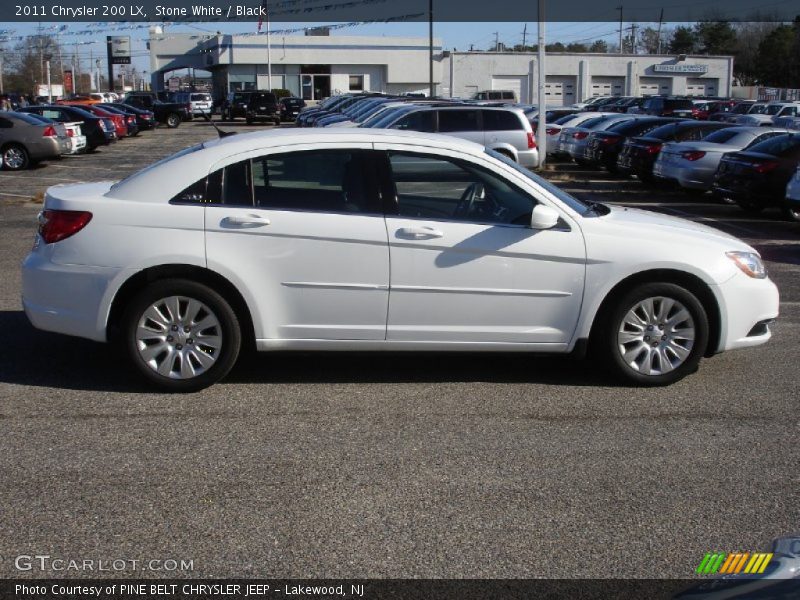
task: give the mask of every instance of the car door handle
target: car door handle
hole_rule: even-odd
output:
[[[406,227],[399,229],[397,233],[399,237],[416,239],[431,238],[442,238],[444,235],[442,231],[429,227],[425,226],[423,227]]]
[[[267,218],[259,215],[245,215],[243,216],[227,216],[222,221],[222,226],[233,226],[241,228],[250,228],[270,225],[271,221]]]

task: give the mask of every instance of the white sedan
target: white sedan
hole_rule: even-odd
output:
[[[119,339],[142,374],[161,389],[193,391],[217,382],[229,372],[245,344],[261,350],[507,351],[581,354],[589,350],[621,379],[644,385],[672,383],[695,370],[702,356],[764,343],[772,336],[768,324],[778,316],[778,294],[754,248],[713,228],[649,212],[581,202],[501,155],[464,140],[436,135],[372,129],[289,129],[232,136],[188,148],[121,181],[57,186],[48,190],[34,247],[23,263],[23,306],[37,328],[102,341]]]

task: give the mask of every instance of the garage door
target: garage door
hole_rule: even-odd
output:
[[[495,75],[492,79],[492,90],[509,90],[513,91],[518,102],[528,103],[528,76],[499,76]]]
[[[575,103],[575,94],[576,78],[573,76],[547,76],[545,86],[545,105],[549,107],[570,106]]]
[[[687,78],[686,94],[690,96],[716,96],[718,87],[718,79]]]
[[[624,77],[606,77],[598,76],[596,77],[592,77],[591,92],[591,96],[619,96],[623,95],[624,83]]]
[[[639,96],[667,95],[671,93],[671,79],[667,78],[651,77],[639,77]]]

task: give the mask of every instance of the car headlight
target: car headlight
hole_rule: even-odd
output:
[[[753,252],[735,251],[728,251],[725,255],[734,262],[740,270],[750,277],[758,279],[766,278],[767,274],[766,268],[759,255]]]

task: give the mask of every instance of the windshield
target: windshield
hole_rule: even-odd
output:
[[[752,104],[747,103],[745,104],[740,104],[735,106],[730,112],[734,113],[735,114],[746,114],[749,110],[751,108]]]
[[[773,105],[767,107],[766,114],[772,115],[776,115],[781,111],[782,107],[781,105]]]
[[[554,195],[562,202],[577,213],[583,214],[591,207],[587,204],[572,196],[550,182],[518,164],[518,163],[504,155],[486,148],[485,152],[489,155],[505,164]]]
[[[597,125],[598,125],[607,120],[607,117],[594,117],[582,122],[579,127],[590,129]]]
[[[178,158],[198,151],[204,149],[204,144],[200,144],[183,149],[152,164],[139,171],[134,173],[112,185],[110,189],[113,190],[126,183],[147,173],[151,170],[161,165],[169,162]]]
[[[750,111],[750,114],[765,114],[767,110],[767,106],[765,105],[754,105]]]

